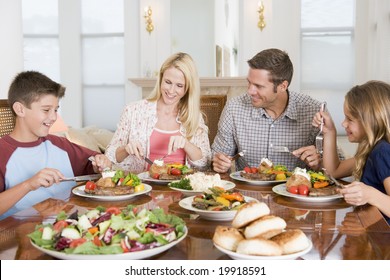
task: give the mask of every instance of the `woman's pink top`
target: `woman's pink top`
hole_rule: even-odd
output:
[[[154,128],[150,138],[150,151],[149,158],[153,161],[161,158],[167,154],[170,137],[173,136],[181,135],[179,130],[173,131],[167,131]],[[184,164],[186,155],[184,149],[179,149],[175,152],[164,158],[164,163],[179,163]]]

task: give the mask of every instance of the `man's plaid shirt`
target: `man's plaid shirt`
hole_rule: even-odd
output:
[[[275,146],[286,146],[292,151],[305,146],[315,145],[315,137],[320,130],[312,125],[313,116],[320,110],[320,102],[306,95],[293,92],[289,92],[289,98],[288,105],[286,109],[279,118],[275,120],[270,117],[263,108],[256,108],[252,105],[250,96],[246,94],[233,98],[227,102],[220,119],[218,127],[218,132],[213,143],[212,148],[213,154],[219,152],[231,156],[240,151],[246,150],[245,159],[251,166],[258,166],[262,158],[267,158],[275,164],[283,164],[291,171],[296,167],[306,167],[304,163],[293,155],[289,153],[274,152],[270,147],[271,144]],[[242,170],[245,166],[243,161],[240,158],[236,163],[237,170]]]

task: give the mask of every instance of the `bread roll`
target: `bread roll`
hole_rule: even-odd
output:
[[[240,232],[235,228],[228,227],[224,226],[217,226],[213,238],[213,242],[219,246],[225,249],[232,251],[236,251],[237,246],[240,241],[244,239],[244,238]]]
[[[277,216],[268,215],[260,218],[251,223],[245,228],[244,232],[245,238],[249,239],[252,238],[257,237],[261,237],[267,239],[268,239],[282,232],[286,227],[287,226],[285,221],[281,218]]]
[[[240,228],[245,226],[255,220],[270,213],[270,210],[268,206],[264,203],[262,202],[252,201],[242,206],[237,212],[232,222],[232,226],[236,228]]]
[[[262,256],[279,256],[283,253],[281,248],[276,242],[269,240],[261,238],[254,238],[252,239],[245,239],[239,242],[236,251],[237,253],[244,254]]]
[[[271,240],[275,242],[281,247],[283,255],[287,254],[291,254],[302,251],[303,250],[309,247],[309,241],[306,235],[299,229],[291,229],[293,230],[288,230],[277,235],[271,238]]]

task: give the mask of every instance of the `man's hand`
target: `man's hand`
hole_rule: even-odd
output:
[[[308,146],[300,148],[292,152],[294,156],[295,156],[303,161],[308,166],[312,169],[315,170],[319,170],[321,167],[321,163],[322,163],[320,154],[318,154],[314,145],[310,145],[312,146]]]
[[[221,153],[216,153],[213,158],[213,170],[219,173],[226,173],[231,167],[231,158]]]

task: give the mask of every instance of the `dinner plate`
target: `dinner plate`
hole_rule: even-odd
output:
[[[182,192],[184,195],[185,196],[194,196],[199,194],[203,194],[204,192],[204,191],[186,190],[178,188],[170,187],[171,189]],[[224,188],[226,190],[230,190],[234,188],[235,186],[235,184],[234,183],[229,181],[221,180],[222,185],[220,187]],[[178,181],[173,181],[176,182],[180,182]]]
[[[143,191],[137,192],[131,194],[121,195],[112,196],[96,195],[89,194],[84,192],[85,186],[86,185],[83,185],[76,187],[72,189],[72,193],[78,196],[89,198],[93,200],[102,201],[117,201],[126,200],[130,199],[139,195],[145,194],[151,191],[152,187],[148,184],[144,184],[145,188]]]
[[[339,199],[344,197],[340,194],[337,194],[328,196],[324,196],[314,197],[301,195],[293,194],[287,191],[286,189],[286,185],[284,184],[280,184],[273,187],[272,190],[276,193],[283,196],[289,197],[308,202],[327,202],[329,201]]]
[[[155,179],[151,177],[150,178],[149,172],[143,172],[139,174],[138,175],[138,176],[142,181],[151,182],[158,184],[164,184],[164,185],[174,181],[176,180],[165,180]]]
[[[123,253],[121,254],[103,254],[97,255],[75,254],[69,254],[52,250],[47,249],[40,247],[34,243],[30,240],[31,244],[37,249],[51,256],[59,259],[68,260],[134,260],[145,259],[161,253],[169,249],[177,244],[183,240],[187,235],[189,229],[185,228],[185,232],[183,236],[176,240],[167,244],[162,246],[140,251]]]
[[[269,181],[259,180],[253,180],[247,179],[241,176],[239,173],[243,171],[238,171],[230,174],[230,177],[233,179],[255,185],[272,185],[279,184],[285,182],[287,181],[285,180],[273,180]]]
[[[278,256],[260,256],[243,254],[237,253],[223,248],[214,243],[214,245],[217,249],[226,254],[233,259],[238,260],[290,260],[295,259],[304,255],[308,253],[312,248],[312,243],[310,239],[308,239],[309,243],[308,247],[302,251],[296,253]]]
[[[183,199],[179,201],[179,205],[183,208],[188,210],[193,211],[197,214],[202,218],[207,220],[220,221],[229,221],[233,220],[234,216],[235,216],[237,211],[236,210],[220,211],[216,211],[204,210],[198,209],[192,206],[192,202],[195,196],[191,196]],[[257,201],[259,200],[246,196],[244,196],[245,201],[249,202],[252,201]]]

